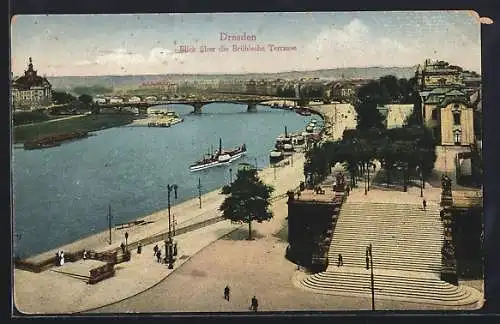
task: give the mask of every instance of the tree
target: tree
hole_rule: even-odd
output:
[[[355,108],[357,115],[358,120],[357,121],[357,129],[364,130],[369,129],[373,127],[378,128],[384,128],[383,122],[384,118],[381,114],[377,108],[377,104],[374,102],[361,102],[356,105]]]
[[[87,94],[83,94],[78,97],[78,100],[87,106],[89,106],[93,101],[93,97]]]
[[[53,89],[52,94],[52,99],[54,103],[59,104],[66,104],[74,102],[76,99],[77,98],[68,93],[59,91],[54,91]]]
[[[100,85],[94,85],[90,86],[77,86],[72,89],[72,92],[78,95],[86,94],[90,95],[103,94],[111,93],[113,92],[113,88],[108,88],[104,86]]]
[[[387,91],[389,102],[383,102],[380,104],[387,104],[390,102],[394,102],[398,101],[401,94],[401,92],[400,81],[395,76],[391,75],[387,75],[380,78],[379,81],[381,87],[385,87]]]
[[[272,211],[269,210],[271,193],[275,190],[273,187],[265,184],[259,179],[256,168],[242,168],[238,170],[236,179],[231,185],[227,185],[222,188],[222,194],[228,195],[219,208],[223,213],[223,217],[232,221],[240,221],[248,223],[249,229],[248,240],[252,240],[252,230],[251,225],[253,220],[260,223],[265,220],[268,221],[273,217]]]

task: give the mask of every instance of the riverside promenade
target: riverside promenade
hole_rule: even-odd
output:
[[[115,265],[115,276],[93,285],[89,285],[83,279],[77,279],[75,275],[88,275],[90,268],[89,261],[66,262],[62,267],[54,267],[39,273],[16,269],[13,273],[13,301],[18,311],[27,314],[64,314],[81,312],[111,304],[138,294],[158,284],[203,248],[222,237],[240,228],[247,228],[246,224],[233,224],[227,220],[220,220],[221,213],[218,209],[225,197],[218,189],[202,196],[202,208],[199,207],[199,198],[194,198],[171,207],[171,214],[175,216],[178,229],[214,219],[213,224],[176,236],[175,239],[178,243],[178,257],[173,270],[168,269],[167,265],[158,263],[153,256],[153,246],[158,244],[165,256],[163,240],[143,246],[141,255],[131,248],[132,260]],[[129,246],[134,246],[135,242],[160,235],[168,230],[168,210],[163,210],[140,219],[142,225],[134,225],[122,228],[114,227],[112,231],[112,244],[109,244],[109,232],[104,231],[30,258],[29,261],[36,262],[54,256],[59,249],[68,252],[85,249],[101,252],[117,249],[124,240],[125,231],[129,234],[128,242]],[[259,175],[263,181],[275,187],[274,198],[286,197],[286,191],[297,187],[303,176],[304,153],[297,153],[287,166],[276,168],[267,168],[260,171]]]

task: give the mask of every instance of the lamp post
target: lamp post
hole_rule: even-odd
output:
[[[173,225],[172,226],[173,235],[175,238],[176,234],[176,229],[177,221],[175,217],[175,214],[172,214]]]
[[[375,291],[374,284],[373,264],[372,249],[372,244],[370,243],[368,247],[366,249],[366,269],[370,268],[371,272],[371,287],[370,285],[372,299],[371,301],[372,311],[375,311],[375,306],[374,289]]]
[[[364,194],[367,195],[367,189],[368,191],[367,186],[367,180],[368,182],[366,174],[367,176],[367,174],[365,171],[364,173],[365,178],[364,185]]]
[[[198,187],[197,185],[199,196],[199,207],[201,210],[202,206],[201,191],[202,188],[201,183],[201,178],[199,178]]]
[[[173,189],[175,199],[177,199],[177,192],[178,186],[175,184],[172,185],[168,184],[167,187],[168,210],[168,237],[165,243],[166,249],[166,256],[168,260],[168,267],[169,269],[173,269],[174,260],[173,257],[173,243],[171,227],[171,210],[170,195]]]
[[[423,197],[423,186],[424,186],[423,171],[421,165],[419,168],[421,180],[420,193],[420,197]]]
[[[370,166],[368,162],[367,164],[367,168],[366,166],[367,170],[367,191],[369,191],[370,181]]]
[[[112,226],[112,219],[111,210],[111,206],[109,203],[108,208],[108,218],[109,236],[109,240],[108,242],[110,246],[112,243],[112,230],[111,232]]]

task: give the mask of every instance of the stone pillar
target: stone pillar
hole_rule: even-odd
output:
[[[442,280],[454,285],[458,285],[457,267],[456,260],[455,248],[453,240],[454,219],[452,213],[452,206],[453,204],[451,186],[451,180],[447,177],[443,177],[442,181],[443,189],[441,195],[441,205],[442,209],[440,213],[441,219],[443,226],[443,231],[444,237],[442,249],[441,280]]]
[[[193,103],[192,106],[194,107],[194,111],[191,113],[196,114],[201,114],[202,112],[201,107],[202,109],[203,105],[202,103]]]
[[[255,103],[249,103],[247,107],[247,112],[256,112],[257,110],[257,104]]]

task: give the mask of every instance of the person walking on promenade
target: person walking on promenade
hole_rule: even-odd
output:
[[[230,289],[227,284],[226,287],[224,289],[224,297],[228,302],[230,298]]]
[[[251,304],[250,309],[254,311],[255,312],[257,312],[258,308],[258,301],[256,297],[254,295],[253,298],[251,300]]]
[[[155,245],[153,249],[154,253],[154,256],[156,256],[159,249],[158,245]]]
[[[342,254],[339,253],[338,256],[338,263],[337,265],[338,267],[343,266],[343,261]]]
[[[65,262],[64,257],[64,252],[62,251],[60,251],[60,266],[63,266],[64,264],[64,260]]]
[[[141,254],[142,250],[142,245],[139,241],[137,248],[137,254]]]
[[[85,249],[83,252],[83,260],[85,261],[87,258],[87,252]]]
[[[56,265],[59,266],[60,266],[60,251],[57,251],[56,254]]]
[[[126,248],[124,243],[122,242],[120,245],[120,246],[122,250],[122,251],[124,255],[126,251],[125,250]]]
[[[423,208],[423,210],[426,211],[426,201],[424,198],[422,202]]]
[[[348,183],[346,186],[346,193],[348,197],[350,192],[350,187]]]
[[[156,253],[157,261],[159,263],[161,263],[161,251],[159,248]]]

